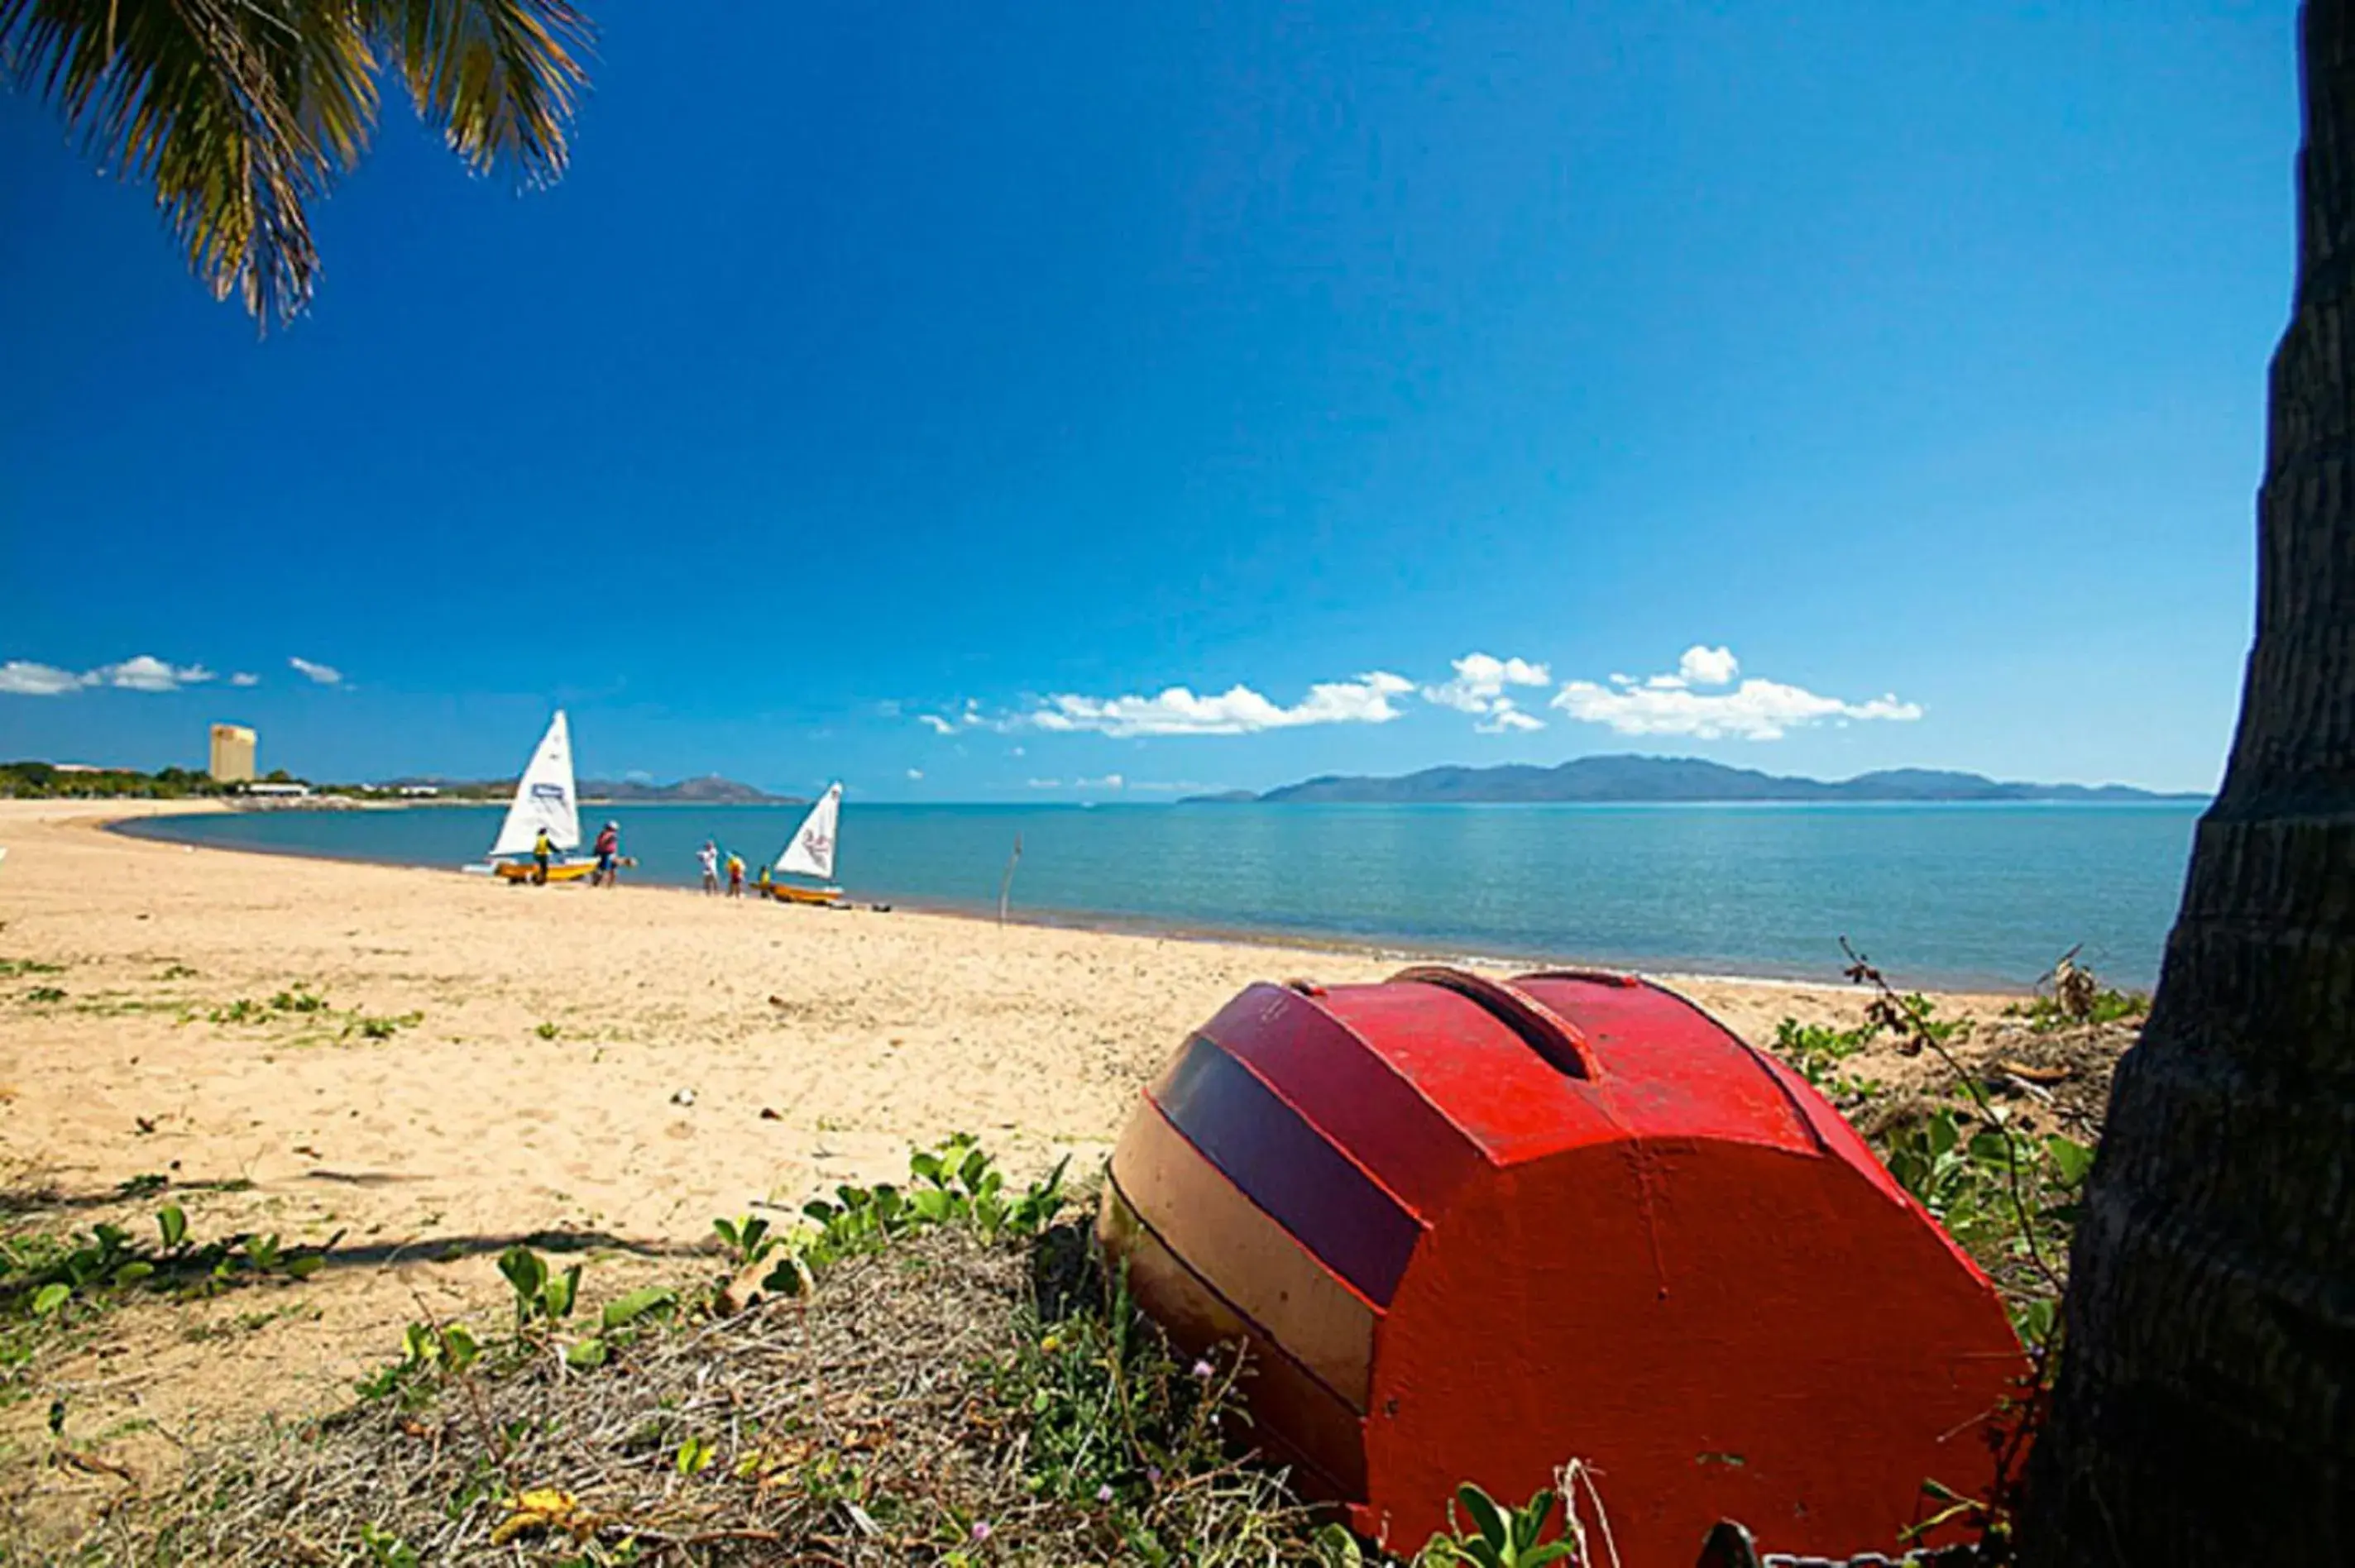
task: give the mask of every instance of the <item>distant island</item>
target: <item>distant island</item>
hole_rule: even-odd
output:
[[[1324,776],[1260,793],[1242,790],[1187,798],[1193,803],[1399,803],[1849,801],[1854,802],[2012,801],[2116,802],[2206,800],[2204,793],[2167,794],[2114,784],[2093,787],[1998,781],[1974,773],[1911,768],[1870,772],[1841,782],[1776,775],[1693,758],[1614,755],[1577,758],[1550,768],[1527,765],[1433,768],[1394,778]]]

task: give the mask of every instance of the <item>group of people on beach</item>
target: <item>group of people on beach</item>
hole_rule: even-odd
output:
[[[718,895],[720,891],[721,861],[719,852],[714,841],[708,839],[698,852],[701,875],[702,891],[707,895]],[[725,871],[728,897],[743,896],[746,883],[744,861],[731,850],[725,856]],[[765,884],[767,867],[762,867],[762,880]]]
[[[698,853],[703,893],[715,895],[721,892],[721,877],[725,876],[726,896],[743,897],[747,885],[745,863],[740,854],[730,851],[723,857],[714,841],[707,839]],[[618,822],[607,821],[592,842],[596,864],[590,877],[591,886],[617,886],[623,861],[620,852]],[[558,852],[545,826],[536,835],[531,853],[534,867],[532,882],[543,885],[549,882],[550,866]],[[768,867],[761,867],[759,885],[767,886]]]
[[[603,825],[592,844],[596,863],[590,878],[591,886],[617,886],[622,860],[620,853],[618,822],[609,820]],[[549,882],[551,863],[558,851],[547,827],[543,825],[536,834],[531,853],[534,864],[532,882],[543,886]]]

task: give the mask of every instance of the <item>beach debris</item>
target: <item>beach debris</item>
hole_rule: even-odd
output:
[[[736,1316],[756,1305],[771,1294],[767,1283],[778,1270],[778,1265],[762,1257],[753,1259],[740,1267],[713,1299],[713,1313],[723,1318]]]
[[[783,1119],[781,1113],[773,1107],[763,1107],[759,1113],[759,1118],[767,1121],[778,1121]]]
[[[2052,1106],[2057,1099],[2052,1091],[2040,1084],[2007,1072],[1992,1081],[1992,1086],[2006,1093],[2026,1096],[2047,1107]]]
[[[691,1088],[682,1087],[671,1097],[673,1103],[684,1107],[690,1107],[696,1103],[695,1092]]]
[[[570,1536],[577,1544],[594,1533],[602,1522],[598,1516],[582,1509],[572,1494],[555,1488],[528,1489],[511,1499],[509,1515],[491,1534],[491,1545],[501,1546],[528,1532],[561,1531]]]
[[[2011,1076],[2043,1086],[2050,1086],[2066,1082],[2074,1076],[2074,1068],[2067,1065],[2042,1066],[2030,1065],[2005,1057],[1997,1064],[2002,1072]]]
[[[791,1004],[783,998],[775,994],[771,994],[768,999],[770,1005],[781,1009],[790,1008]]]
[[[2073,948],[2057,960],[2051,972],[2054,1000],[2065,1016],[2075,1022],[2083,1022],[2092,1016],[2100,988],[2096,978],[2091,969],[2074,962],[2082,945]]]
[[[323,1153],[308,1144],[299,1144],[291,1147],[291,1152],[315,1160],[324,1159]]]
[[[134,1117],[134,1123],[137,1132],[143,1135],[153,1134],[156,1130],[157,1123],[155,1118],[144,1116]]]

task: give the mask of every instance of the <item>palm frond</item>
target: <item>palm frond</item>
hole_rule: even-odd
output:
[[[0,81],[51,101],[103,170],[153,185],[159,209],[196,274],[221,299],[235,294],[263,326],[296,315],[312,296],[319,267],[306,207],[366,153],[380,108],[376,75],[385,58],[395,61],[420,111],[478,172],[512,161],[534,183],[560,175],[592,29],[569,0],[0,0]]]
[[[102,170],[153,185],[159,209],[194,270],[219,299],[235,294],[261,323],[291,318],[310,297],[319,264],[307,221],[306,201],[326,189],[337,161],[348,164],[364,147],[376,103],[365,37],[355,29],[348,5],[305,5],[303,0],[0,0],[0,76],[55,104]]]
[[[533,183],[551,181],[562,174],[568,156],[567,129],[586,77],[584,61],[594,41],[592,26],[568,0],[357,0],[372,33],[393,53],[420,115],[443,131],[450,146],[480,173],[510,160]]]

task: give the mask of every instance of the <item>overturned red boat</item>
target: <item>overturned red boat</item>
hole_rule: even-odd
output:
[[[1925,1513],[1923,1483],[1982,1496],[1993,1479],[2002,1421],[2028,1368],[1994,1288],[1806,1082],[1668,990],[1625,976],[1541,972],[1510,981],[1425,967],[1375,986],[1252,986],[1188,1040],[1148,1089],[1114,1153],[1099,1228],[1140,1303],[1188,1348],[1247,1340],[1252,1440],[1369,1536],[1410,1551],[1436,1528],[1459,1481],[1525,1497],[1572,1457],[1592,1466],[1627,1568],[1689,1563],[1715,1520],[1745,1520],[1766,1550],[1842,1553],[1883,1547]]]

